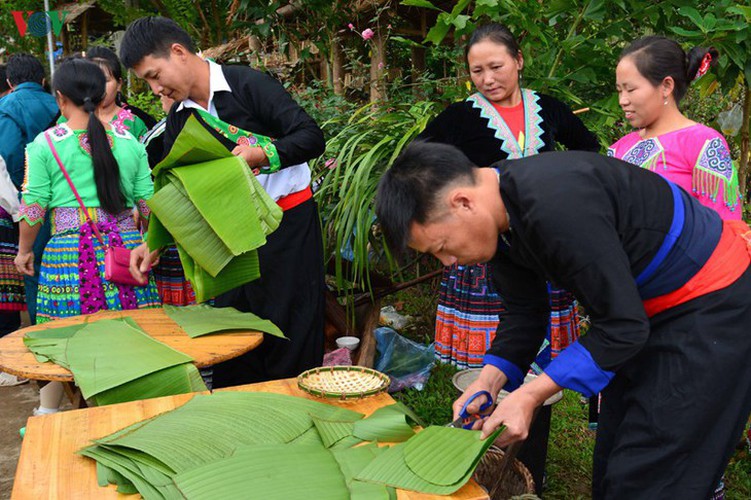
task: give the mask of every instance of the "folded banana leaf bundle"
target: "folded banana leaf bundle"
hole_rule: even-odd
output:
[[[191,282],[198,302],[202,302],[260,277],[257,249],[266,243],[266,237],[278,227],[282,217],[282,211],[259,184],[244,159],[234,156],[192,116],[187,121],[169,153],[153,170],[155,194],[148,202],[151,212],[147,242],[151,251],[175,244],[187,279]]]

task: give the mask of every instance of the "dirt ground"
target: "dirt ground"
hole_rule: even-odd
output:
[[[29,383],[13,387],[0,387],[0,421],[2,425],[0,429],[0,474],[0,499],[4,500],[10,498],[17,462],[21,447],[22,440],[19,434],[19,430],[26,425],[26,420],[31,414],[34,407],[38,405],[38,393],[34,384]]]

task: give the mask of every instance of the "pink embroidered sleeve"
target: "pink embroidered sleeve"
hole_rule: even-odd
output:
[[[137,202],[137,206],[139,213],[143,219],[144,219],[148,220],[150,215],[150,209],[147,204],[146,200],[140,198]]]
[[[19,209],[19,220],[23,219],[30,225],[32,226],[43,221],[46,214],[46,209],[37,203],[26,204],[22,198]]]

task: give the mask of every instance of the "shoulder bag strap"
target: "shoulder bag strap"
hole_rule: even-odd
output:
[[[87,221],[91,226],[97,238],[102,245],[105,246],[103,238],[97,227],[90,218],[88,211],[78,193],[67,171],[61,161],[51,139],[48,130],[43,133],[49,145],[53,155],[59,166],[79,204]]]

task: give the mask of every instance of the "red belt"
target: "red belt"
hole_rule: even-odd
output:
[[[298,192],[292,193],[277,200],[276,202],[280,208],[284,211],[290,210],[295,207],[312,198],[313,194],[310,185],[304,189]]]
[[[680,288],[670,293],[643,301],[646,313],[650,317],[668,309],[693,299],[727,287],[739,279],[751,263],[751,229],[744,221],[723,221],[723,228],[719,242],[710,257],[701,269],[685,284]]]

